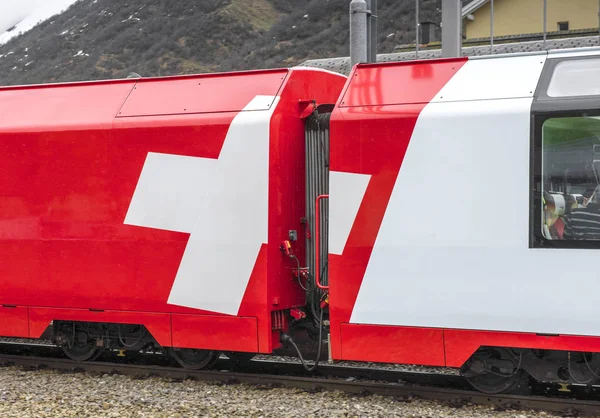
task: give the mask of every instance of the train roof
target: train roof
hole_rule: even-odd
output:
[[[533,54],[538,54],[542,55],[569,51],[575,54],[584,54],[597,51],[600,55],[600,36],[586,36],[586,37],[551,39],[545,41],[514,42],[494,45],[493,52],[490,45],[462,47],[462,55],[471,58],[479,57],[488,58],[502,56],[513,56]],[[433,60],[442,58],[441,49],[428,49],[419,51],[418,58],[415,51],[384,54],[377,54],[377,63],[414,61],[419,60]],[[350,57],[335,57],[331,58],[308,60],[300,64],[300,66],[320,68],[346,75],[351,73]]]
[[[234,76],[238,77],[243,76],[261,75],[268,74],[279,73],[284,74],[295,68],[276,68],[272,69],[266,69],[228,72],[191,74],[167,76],[143,77],[136,77],[112,79],[90,80],[63,82],[34,84],[26,85],[16,85],[0,86],[0,92],[10,90],[35,89],[53,87],[72,86],[101,85],[127,83],[144,83],[160,81],[172,81],[203,78],[203,79],[214,78],[222,78]]]

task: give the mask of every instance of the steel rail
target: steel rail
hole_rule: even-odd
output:
[[[377,367],[364,367],[352,365],[322,363],[311,375],[318,377],[333,376],[337,378],[357,379],[387,382],[402,382],[412,384],[436,386],[450,386],[454,388],[471,389],[468,384],[460,375],[406,370],[399,370]],[[293,375],[306,375],[306,371],[299,361],[289,361],[278,359],[259,359],[255,358],[242,365],[235,365],[236,369],[244,372]],[[0,342],[0,358],[11,355],[47,358],[66,359],[57,345],[28,344],[8,342]],[[129,364],[142,365],[146,367],[157,366],[164,367],[169,361],[169,356],[161,352],[144,353],[128,352],[124,357],[117,356],[120,364]],[[214,368],[222,370],[231,367],[231,361],[225,357],[221,356]],[[107,362],[120,350],[111,350],[102,354],[96,361]],[[313,360],[308,360],[307,364],[313,364]]]
[[[595,401],[551,398],[536,396],[487,395],[472,391],[401,384],[357,381],[329,378],[233,372],[212,370],[194,371],[171,367],[146,366],[100,362],[77,363],[70,360],[47,357],[34,357],[19,355],[0,355],[0,364],[7,366],[13,365],[33,369],[40,368],[76,372],[86,372],[108,374],[119,374],[140,377],[160,377],[180,380],[191,379],[229,384],[243,384],[276,387],[297,388],[309,391],[339,391],[351,394],[391,396],[404,399],[413,398],[447,402],[453,405],[463,405],[467,403],[493,406],[505,409],[522,410],[539,410],[580,415],[600,415],[600,402]]]

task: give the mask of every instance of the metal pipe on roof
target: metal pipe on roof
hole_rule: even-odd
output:
[[[371,0],[371,4],[370,9],[371,13],[370,20],[371,24],[370,25],[370,54],[369,61],[373,63],[377,62],[377,39],[378,41],[377,34],[378,30],[377,23],[378,15],[377,17],[378,9],[378,0]]]
[[[370,13],[372,4],[372,0],[365,0],[367,8],[367,40],[366,38],[367,44],[367,62],[370,62],[371,58],[371,26],[372,22]]]
[[[350,55],[351,67],[358,63],[363,63],[368,62],[367,39],[368,41],[367,24],[367,13],[368,15],[367,3],[363,0],[352,0],[350,4]]]
[[[461,4],[461,0],[442,0],[442,57],[458,57],[462,55],[462,27]]]
[[[419,31],[419,0],[415,0],[415,23],[416,39],[415,43],[416,47],[415,54],[416,52],[416,59],[418,59],[419,53],[419,44],[420,40]]]
[[[547,29],[547,0],[544,0],[543,3],[543,47],[545,50],[546,46],[546,41],[547,35],[546,37]]]
[[[490,53],[493,54],[493,49],[494,29],[494,0],[491,0],[491,6],[490,4],[491,9],[490,18]]]

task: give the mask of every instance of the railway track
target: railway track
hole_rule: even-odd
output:
[[[221,359],[214,370],[193,371],[169,366],[169,362],[161,356],[155,356],[151,364],[138,364],[135,355],[107,362],[110,356],[101,357],[97,361],[82,363],[78,363],[68,359],[57,357],[59,350],[55,347],[44,346],[46,353],[42,355],[14,354],[8,353],[5,345],[0,353],[0,366],[18,366],[29,370],[48,369],[70,372],[83,372],[103,374],[121,374],[138,378],[157,377],[179,380],[191,379],[214,382],[222,384],[246,384],[267,387],[278,387],[297,388],[311,392],[326,391],[339,391],[358,396],[378,395],[395,397],[401,399],[421,399],[445,402],[456,407],[469,404],[488,405],[498,409],[527,410],[538,410],[557,413],[567,416],[600,416],[600,402],[592,399],[575,399],[567,397],[488,395],[469,390],[460,377],[449,375],[435,375],[427,373],[412,373],[342,366],[322,365],[314,375],[308,375],[298,363],[283,363],[264,361],[252,361],[240,371],[228,371],[229,361]],[[29,348],[39,352],[41,346]]]

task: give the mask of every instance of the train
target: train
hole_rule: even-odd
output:
[[[297,339],[304,334],[331,360],[418,365],[458,369],[475,390],[487,393],[517,392],[533,381],[593,385],[600,379],[600,309],[596,303],[600,247],[600,49],[588,48],[515,54],[356,64],[347,75],[308,66],[220,73],[0,87],[0,337],[37,339],[50,329],[53,341],[74,361],[94,361],[104,350],[165,350],[184,368],[196,370],[212,368],[222,352],[238,363],[291,346],[303,360]]]

